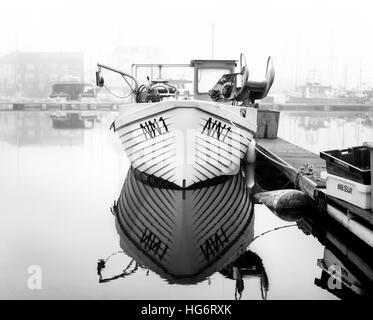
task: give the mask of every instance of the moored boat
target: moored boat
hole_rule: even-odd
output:
[[[82,82],[79,77],[66,76],[61,79],[61,81],[57,82],[52,85],[52,91],[49,97],[51,99],[58,101],[95,101],[96,97],[96,91],[94,85],[90,83]]]
[[[194,95],[198,100],[189,100],[172,85],[163,80],[153,81],[146,86],[139,86],[135,78],[121,71],[99,64],[99,69],[96,75],[97,85],[103,86],[104,82],[99,70],[103,68],[122,74],[123,78],[127,77],[136,84],[131,89],[136,102],[126,106],[115,121],[112,126],[118,134],[124,149],[133,167],[145,173],[171,182],[182,188],[187,188],[197,183],[220,176],[235,175],[239,170],[241,162],[245,157],[251,161],[255,161],[254,139],[257,129],[257,105],[254,101],[266,97],[274,79],[274,72],[271,59],[268,59],[265,80],[261,81],[249,81],[248,69],[241,54],[239,73],[233,73],[232,60],[227,60],[225,64],[223,60],[193,60],[191,64],[195,72]],[[211,84],[208,94],[198,85],[207,81],[200,78],[206,69],[209,73],[208,80],[210,81],[211,74],[221,76],[215,85]],[[206,95],[213,101],[208,101],[204,99]]]
[[[233,175],[237,173],[240,167],[240,163],[247,152],[249,142],[253,140],[256,130],[256,108],[246,108],[246,119],[242,117],[236,107],[203,101],[187,100],[179,101],[165,101],[154,104],[141,106],[135,105],[115,121],[115,129],[118,133],[123,147],[129,158],[133,167],[143,172],[171,182],[183,187],[188,187],[196,183],[222,175]]]

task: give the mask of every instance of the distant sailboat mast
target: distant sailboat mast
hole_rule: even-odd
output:
[[[362,63],[360,59],[359,72],[359,95],[362,95]]]
[[[298,82],[299,68],[300,52],[300,35],[298,31],[296,41],[296,64],[295,69],[296,67],[295,74],[295,90],[297,90],[298,86]]]
[[[334,43],[334,32],[333,27],[330,31],[330,69],[330,87],[333,88],[334,86],[334,66],[335,60]]]

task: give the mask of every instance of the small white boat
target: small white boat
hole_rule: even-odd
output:
[[[129,77],[136,83],[132,91],[137,103],[130,104],[124,107],[112,126],[118,134],[124,149],[133,167],[145,173],[171,182],[182,188],[187,188],[197,183],[220,176],[237,174],[240,168],[241,161],[246,157],[250,159],[255,159],[254,140],[257,128],[257,112],[255,100],[265,98],[274,80],[274,72],[270,58],[267,63],[266,79],[262,81],[249,81],[247,67],[241,54],[241,69],[239,73],[233,73],[235,64],[230,60],[193,60],[190,66],[194,67],[195,78],[194,91],[196,100],[184,100],[185,96],[181,95],[178,89],[165,81],[154,81],[147,86],[138,86],[135,78],[117,70],[99,64],[99,68],[105,68],[121,74],[124,78]],[[199,87],[201,70],[213,71],[221,77],[213,88],[208,92],[203,93]],[[98,71],[96,75],[97,85],[103,86],[103,79]],[[206,97],[212,101],[205,101]]]

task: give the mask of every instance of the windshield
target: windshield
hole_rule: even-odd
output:
[[[166,65],[162,65],[161,74],[158,67],[138,67],[136,71],[135,75],[139,83],[148,83],[147,77],[149,77],[151,81],[160,80],[160,79],[166,81],[171,85],[175,87],[180,91],[189,91],[192,95],[193,91],[193,83],[194,69],[187,66],[176,67],[174,66],[171,67]]]
[[[198,93],[208,93],[223,75],[232,72],[228,69],[210,69],[205,68],[201,69],[198,69]]]

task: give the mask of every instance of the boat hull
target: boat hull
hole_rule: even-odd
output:
[[[253,140],[256,130],[256,124],[257,110],[253,108],[242,108],[201,101],[189,100],[191,101],[166,101],[155,104],[133,105],[128,107],[118,118],[114,123],[115,130],[118,134],[124,149],[134,168],[149,175],[166,180],[179,186],[185,188],[197,183],[223,175],[235,175],[239,170],[241,161],[247,155],[249,142]]]

